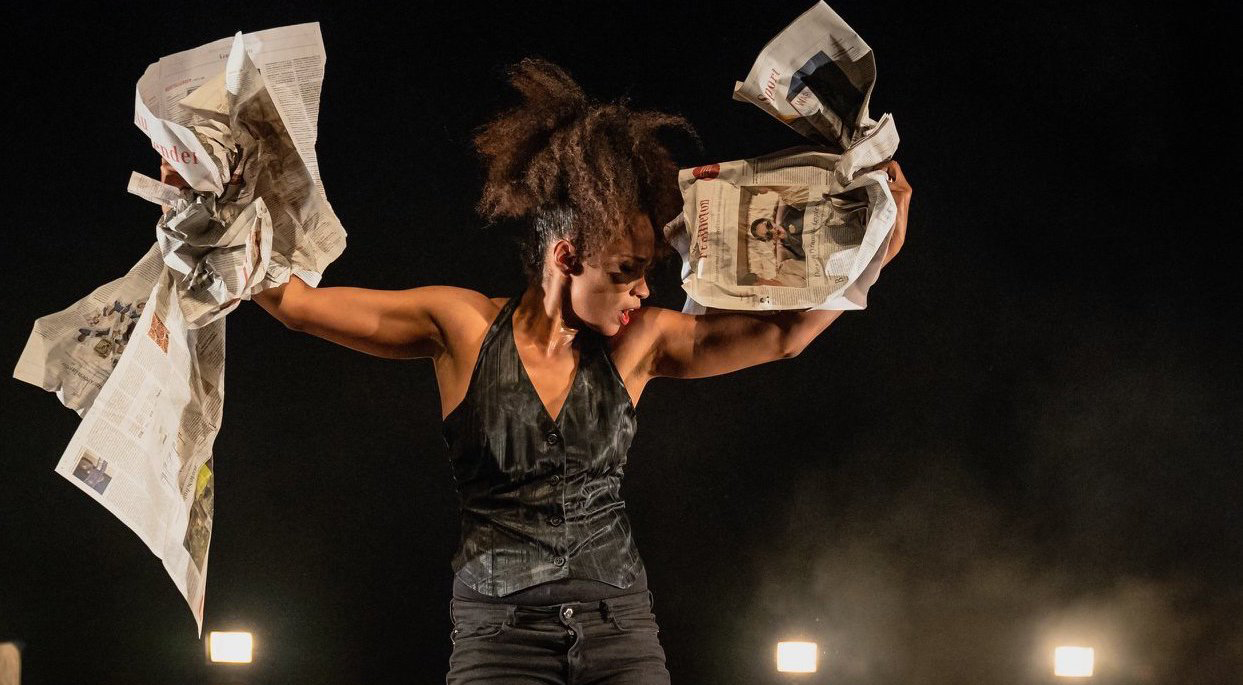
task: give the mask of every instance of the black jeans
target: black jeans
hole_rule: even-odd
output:
[[[544,606],[497,604],[451,599],[450,611],[454,626],[450,638],[453,645],[446,685],[508,684],[589,685],[668,685],[670,680],[654,614],[654,598],[650,590],[637,593],[588,602],[573,602]]]

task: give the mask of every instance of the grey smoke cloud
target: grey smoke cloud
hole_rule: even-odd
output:
[[[822,682],[843,685],[873,683],[940,684],[1052,683],[1052,647],[1072,643],[1096,648],[1097,683],[1236,684],[1243,673],[1243,584],[1237,569],[1240,545],[1229,524],[1240,506],[1229,492],[1232,476],[1213,477],[1213,464],[1229,464],[1232,444],[1202,418],[1227,414],[1207,372],[1107,350],[1071,350],[1058,368],[1015,387],[1014,450],[997,458],[1015,461],[1015,480],[1001,485],[981,475],[975,448],[955,443],[950,430],[911,448],[911,436],[886,436],[843,455],[836,466],[810,466],[788,499],[786,536],[772,545],[787,552],[757,561],[760,584],[748,617],[755,643],[802,637],[820,642]]]
[[[1093,646],[1097,653],[1097,683],[1224,683],[1243,671],[1243,632],[1236,619],[1243,611],[1243,594],[1236,588],[1215,589],[1194,578],[1145,578],[1127,574],[1111,577],[1039,554],[1042,547],[1029,541],[1023,524],[990,502],[959,470],[933,465],[895,487],[877,487],[864,494],[833,496],[849,485],[828,486],[822,481],[806,480],[792,503],[787,549],[800,549],[760,574],[765,578],[756,596],[757,625],[775,628],[773,638],[803,635],[820,643],[824,682],[842,685],[872,683],[948,684],[1049,682],[1053,647],[1062,644]],[[844,484],[859,476],[841,476]]]

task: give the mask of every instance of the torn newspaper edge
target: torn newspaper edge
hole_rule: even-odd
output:
[[[182,190],[136,173],[131,176],[127,191],[165,207],[151,249],[125,276],[102,286],[69,308],[37,320],[13,376],[51,391],[83,418],[55,470],[118,517],[158,556],[191,609],[201,636],[208,555],[214,508],[214,439],[220,427],[223,406],[225,315],[256,292],[285,283],[293,274],[316,287],[325,268],[344,251],[346,234],[323,193],[314,156],[315,129],[325,56],[318,23],[240,34],[164,58],[147,68],[136,89],[135,122],[150,138],[153,147],[191,186]]]
[[[864,41],[823,2],[819,2],[783,30],[761,52],[745,81],[735,84],[734,99],[753,103],[817,144],[790,149],[760,157],[680,170],[678,179],[684,202],[683,212],[664,228],[665,235],[682,257],[682,285],[688,296],[682,311],[698,315],[710,307],[735,310],[864,309],[868,289],[876,281],[898,213],[883,170],[870,170],[892,158],[899,140],[890,114],[874,122],[867,113],[876,75],[873,53]]]

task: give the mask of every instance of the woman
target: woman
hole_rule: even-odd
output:
[[[347,287],[307,287],[299,278],[256,295],[253,299],[285,325],[373,355],[397,359],[432,358],[440,393],[444,431],[462,504],[462,539],[455,557],[449,683],[594,682],[669,683],[646,577],[619,491],[627,451],[636,428],[634,407],[651,377],[699,378],[796,355],[841,313],[834,311],[687,314],[642,305],[649,292],[645,275],[658,258],[671,253],[659,229],[681,210],[674,162],[653,135],[662,127],[690,128],[680,117],[591,102],[567,73],[547,61],[528,59],[510,69],[511,83],[523,94],[523,103],[484,126],[474,140],[488,168],[479,210],[486,218],[525,218],[531,226],[522,251],[529,284],[519,296],[491,298],[467,288],[434,285],[395,292]],[[901,210],[888,259],[902,244],[910,193],[896,164],[890,165]]]

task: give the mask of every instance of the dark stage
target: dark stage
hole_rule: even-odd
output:
[[[830,4],[874,49],[879,76],[870,112],[891,112],[902,138],[896,157],[914,189],[906,246],[872,289],[867,310],[846,313],[798,356],[719,377],[651,382],[642,396],[623,492],[648,574],[671,678],[682,685],[1051,683],[1051,645],[1092,640],[1098,683],[1237,684],[1243,672],[1243,386],[1239,362],[1240,278],[1229,236],[1237,231],[1238,7],[1120,3],[947,5],[839,0]],[[34,322],[122,274],[151,246],[157,209],[124,191],[131,170],[156,175],[159,160],[132,121],[135,81],[158,57],[242,32],[318,20],[327,50],[317,149],[324,186],[350,240],[320,285],[397,289],[446,283],[497,297],[519,294],[523,278],[506,226],[489,227],[473,212],[483,178],[470,133],[516,99],[501,70],[529,54],[561,64],[592,97],[685,115],[703,142],[669,138],[681,167],[753,157],[806,141],[731,93],[765,43],[812,2],[774,3],[414,3],[390,14],[364,4],[314,3],[75,6],[49,3],[5,11],[8,175],[3,277],[11,308],[2,323],[7,382],[0,383],[0,641],[23,641],[22,684],[211,684],[236,675],[248,683],[443,683],[451,648],[449,601],[459,524],[432,363],[374,358],[284,327],[251,301],[228,316],[227,401],[215,448],[216,496],[204,629],[253,631],[256,662],[231,671],[207,666],[191,613],[158,560],[130,530],[53,470],[80,419],[49,393],[9,377]],[[774,644],[797,634],[820,645],[820,672],[788,679],[774,671]],[[647,305],[682,308],[677,259],[658,267]]]

